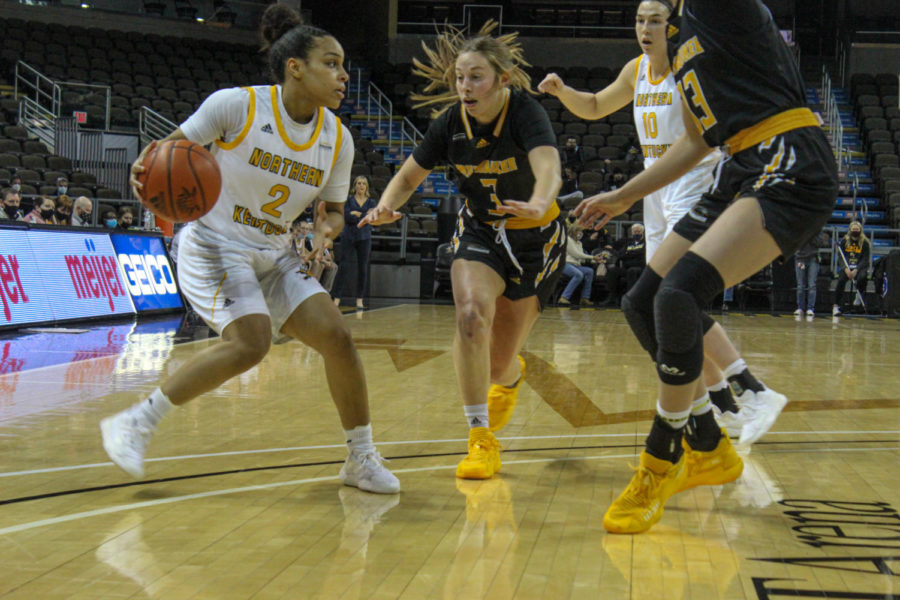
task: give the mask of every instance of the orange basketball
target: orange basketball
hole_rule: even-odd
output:
[[[142,194],[143,204],[157,216],[172,222],[188,222],[198,219],[211,210],[217,200],[221,187],[221,174],[215,158],[203,147],[190,141],[182,139],[162,142],[146,154],[142,164],[145,170],[138,178],[143,187]]]

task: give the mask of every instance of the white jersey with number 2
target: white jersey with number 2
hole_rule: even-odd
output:
[[[180,126],[187,139],[203,145],[213,143],[212,150],[222,173],[222,189],[214,208],[198,220],[201,229],[213,230],[219,239],[250,248],[275,249],[290,246],[290,225],[317,197],[329,202],[345,202],[348,196],[350,173],[354,153],[353,140],[338,118],[328,109],[319,106],[310,123],[296,123],[288,116],[281,98],[281,85],[223,89],[214,93]]]

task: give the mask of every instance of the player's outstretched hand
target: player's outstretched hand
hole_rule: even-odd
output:
[[[562,79],[555,73],[552,72],[547,74],[540,84],[537,86],[538,91],[555,96],[561,92],[564,86]]]
[[[143,202],[141,194],[143,186],[139,181],[139,175],[145,171],[145,169],[142,165],[144,159],[148,152],[155,148],[158,142],[154,140],[147,146],[143,150],[132,165],[131,168],[129,182],[132,188],[133,192],[137,199]]]
[[[504,200],[501,206],[495,207],[494,211],[500,213],[523,218],[536,220],[541,218],[546,213],[547,208],[539,204],[514,200]]]
[[[358,222],[358,229],[368,225],[376,226],[394,222],[402,218],[402,213],[391,209],[379,203],[376,207],[369,212],[366,216]]]
[[[600,229],[612,218],[626,211],[633,203],[619,198],[615,191],[598,194],[584,199],[573,211],[575,216],[579,217],[578,223],[587,228]]]

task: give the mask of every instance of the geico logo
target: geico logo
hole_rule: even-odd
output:
[[[168,261],[164,255],[138,254],[119,254],[118,259],[126,277],[126,281],[132,296],[177,294],[177,287]]]

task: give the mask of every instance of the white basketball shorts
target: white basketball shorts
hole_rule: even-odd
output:
[[[303,264],[290,246],[283,249],[263,250],[250,248],[225,238],[203,225],[195,224],[186,231],[179,245],[177,267],[178,283],[194,309],[214,331],[220,334],[228,324],[241,317],[252,314],[264,314],[270,316],[273,338],[278,338],[283,325],[299,305],[315,293],[327,293],[318,281],[307,273]]]

